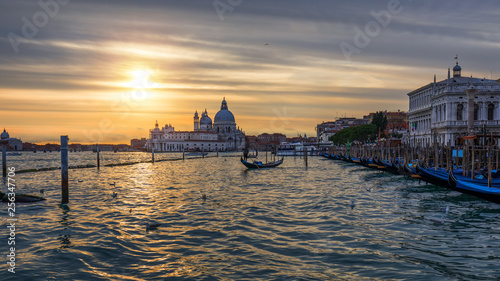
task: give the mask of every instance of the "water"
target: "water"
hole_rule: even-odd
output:
[[[304,168],[303,159],[290,157],[279,168],[264,170],[246,170],[235,156],[170,162],[148,163],[126,166],[70,170],[70,210],[60,209],[60,171],[17,174],[18,193],[37,194],[42,187],[48,200],[38,204],[18,204],[16,212],[19,221],[16,226],[16,275],[7,271],[7,230],[3,230],[4,260],[0,269],[0,280],[162,280],[175,277],[180,280],[496,280],[500,274],[500,206],[471,196],[353,165],[309,156],[309,169]],[[104,154],[119,162],[149,158],[148,154],[132,153]],[[144,222],[162,223],[158,229],[147,231]],[[6,225],[7,206],[3,203],[2,216]],[[116,199],[111,198],[113,191],[119,193]],[[451,206],[448,215],[443,211],[447,206]],[[205,203],[201,198],[204,193],[207,197]],[[166,154],[162,157],[179,157]]]
[[[61,157],[60,152],[48,152],[44,153],[40,151],[36,153],[30,152],[22,152],[22,156],[8,156],[8,166],[14,166],[18,170],[40,169],[54,167],[60,167]],[[135,152],[125,153],[100,152],[100,162],[101,166],[111,164],[137,162],[144,162],[151,161],[152,158],[150,153]],[[90,152],[69,152],[68,155],[69,162],[71,166],[84,165],[97,165],[97,154]],[[182,153],[155,153],[155,160],[174,159],[182,158]],[[211,153],[206,156],[215,156],[217,153]],[[197,158],[190,156],[185,156],[185,158]]]

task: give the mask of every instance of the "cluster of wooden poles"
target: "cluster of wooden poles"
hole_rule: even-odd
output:
[[[488,186],[491,187],[492,171],[498,171],[499,167],[499,158],[500,150],[492,145],[488,146],[484,146],[474,145],[473,140],[466,140],[465,144],[454,147],[436,143],[433,145],[412,146],[403,144],[395,144],[387,142],[381,142],[377,144],[353,144],[349,146],[334,146],[329,148],[329,153],[333,155],[337,155],[349,158],[354,158],[377,159],[393,163],[397,161],[405,163],[425,163],[426,166],[436,169],[443,168],[447,170],[461,168],[463,171],[463,176],[469,176],[473,181],[478,173],[488,174]]]

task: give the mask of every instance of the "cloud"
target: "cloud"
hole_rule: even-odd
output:
[[[5,125],[16,127],[49,125],[62,128],[76,135],[75,139],[85,139],[77,122],[83,122],[86,128],[97,128],[102,118],[110,118],[122,130],[108,134],[110,142],[138,137],[136,132],[127,132],[125,128],[145,128],[158,119],[171,123],[179,129],[190,129],[193,110],[207,108],[212,116],[219,107],[222,97],[226,96],[239,125],[248,132],[257,133],[274,117],[273,109],[285,106],[296,117],[290,117],[293,125],[282,126],[284,133],[294,128],[298,132],[312,134],[316,124],[343,115],[360,117],[372,111],[406,109],[408,102],[406,93],[431,81],[434,74],[444,80],[448,68],[454,65],[453,57],[458,53],[464,74],[478,76],[500,75],[495,59],[500,42],[496,21],[500,13],[495,1],[401,1],[402,12],[391,17],[391,22],[347,63],[339,46],[342,41],[353,45],[356,28],[363,29],[367,23],[373,20],[372,11],[378,12],[387,8],[388,1],[284,1],[245,0],[231,11],[227,11],[222,22],[210,1],[117,1],[70,1],[32,38],[19,44],[19,53],[15,54],[7,36],[11,32],[22,35],[23,16],[30,20],[40,8],[37,1],[4,0],[0,32],[0,107]],[[158,87],[149,91],[149,98],[139,101],[129,101],[133,90],[124,86],[131,80],[130,71],[139,68],[155,70],[151,78]],[[57,130],[33,135],[26,133],[24,139],[58,139]],[[113,105],[128,96],[126,119]],[[30,112],[46,112],[44,118],[32,118],[29,123],[20,116]],[[58,116],[71,111],[71,121]]]

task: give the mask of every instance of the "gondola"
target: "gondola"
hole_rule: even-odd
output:
[[[457,178],[455,174],[450,170],[449,174],[449,184],[451,188],[461,192],[469,194],[487,200],[491,202],[498,203],[500,204],[500,184],[492,184],[492,187],[488,187],[488,185],[483,182],[477,181],[477,182],[461,180]]]
[[[374,158],[373,161],[375,165],[376,163],[377,167],[375,167],[379,170],[383,171],[387,171],[387,169],[383,161],[377,158]]]
[[[350,157],[352,163],[361,164],[361,162],[359,158],[354,157]]]
[[[405,165],[405,161],[403,160],[404,161],[399,161],[398,168],[398,173],[401,175],[406,176],[410,176],[408,175],[407,175],[404,167]]]
[[[421,176],[421,179],[428,183],[430,183],[439,186],[450,188],[448,181],[448,175],[445,169],[440,168],[437,170],[430,169],[426,166],[424,162],[419,162],[416,166],[416,170],[417,174]]]
[[[247,168],[252,169],[256,169],[269,168],[276,167],[282,164],[284,159],[283,157],[281,160],[280,160],[272,162],[264,163],[258,161],[250,162],[246,161],[241,157],[240,159],[241,161]]]
[[[398,169],[395,163],[394,162],[384,161],[383,162],[384,166],[385,164],[386,170],[386,171],[395,175],[399,174],[398,171]]]
[[[325,158],[330,159],[329,156],[329,154],[327,153],[319,153],[319,155]]]
[[[335,160],[341,160],[341,159],[338,155],[328,154],[328,156],[326,156],[330,159]]]
[[[420,178],[420,177],[416,172],[415,165],[407,162],[407,163],[404,164],[404,172],[405,174],[414,178]]]

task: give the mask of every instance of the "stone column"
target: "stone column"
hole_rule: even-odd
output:
[[[468,123],[467,130],[470,135],[474,126],[474,101],[475,95],[477,92],[473,85],[470,85],[468,89],[465,91],[468,97]]]
[[[488,120],[487,116],[488,112],[487,107],[488,103],[486,102],[482,102],[482,119],[480,120],[486,120],[484,121]]]
[[[494,102],[494,114],[493,119],[495,122],[499,122],[500,118],[500,109],[499,104],[498,102]]]

